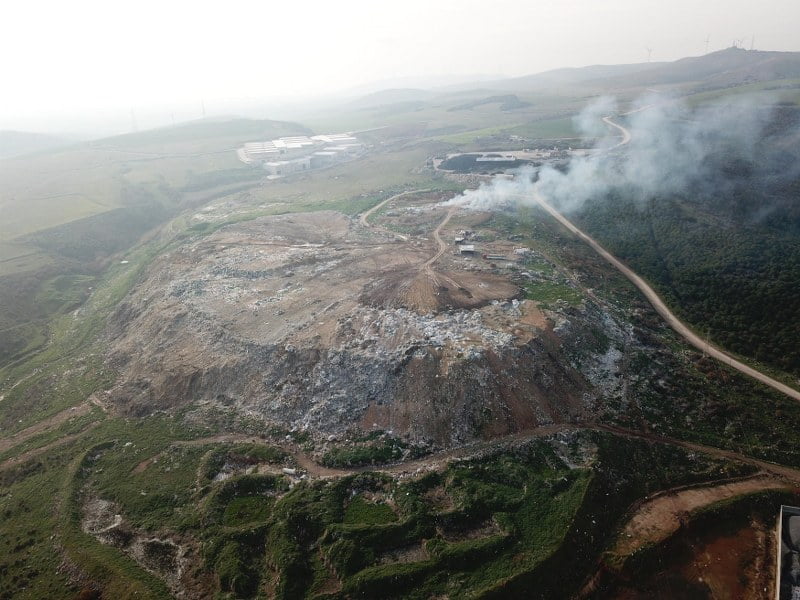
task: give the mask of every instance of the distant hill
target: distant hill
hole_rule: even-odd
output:
[[[606,65],[595,65],[573,68],[562,68],[531,75],[492,82],[494,86],[517,90],[533,90],[555,85],[578,85],[593,81],[617,77],[623,77],[652,69],[654,65],[660,65],[668,63],[638,63],[636,64]]]
[[[247,141],[266,140],[284,136],[312,134],[311,130],[300,124],[282,121],[237,118],[221,119],[216,118],[198,120],[171,126],[115,136],[98,140],[91,144],[95,146],[134,146],[156,144],[183,144],[202,141],[232,138],[242,142]]]
[[[508,95],[497,95],[473,100],[448,109],[450,111],[470,110],[476,107],[483,106],[489,104],[498,104],[501,111],[508,111],[532,106],[530,102],[520,100],[516,95],[510,94]]]
[[[790,78],[800,78],[800,52],[749,51],[739,48],[730,48],[701,56],[685,58],[669,63],[664,63],[636,72],[587,81],[587,83],[601,84],[607,87],[632,87],[689,83],[705,83],[709,87],[721,87],[761,81]]]
[[[8,130],[0,131],[0,159],[22,155],[67,145],[76,141],[66,137],[30,132]]]
[[[354,108],[369,108],[381,106],[422,102],[430,99],[434,94],[432,91],[414,88],[399,88],[395,89],[388,89],[368,94],[357,99],[348,104]]]
[[[526,76],[488,81],[475,81],[445,88],[433,87],[429,89],[411,88],[389,89],[369,94],[351,102],[350,106],[362,108],[414,102],[446,101],[459,93],[477,99],[496,96],[498,92],[523,94],[557,88],[603,90],[616,90],[654,86],[690,85],[695,91],[728,87],[757,82],[800,78],[800,52],[782,52],[747,50],[740,48],[729,48],[701,56],[684,58],[671,62],[606,65],[595,65],[573,68],[562,68]]]

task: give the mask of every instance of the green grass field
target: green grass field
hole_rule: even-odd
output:
[[[580,134],[576,128],[573,120],[570,116],[566,118],[548,119],[529,122],[509,130],[509,133],[529,138],[544,139],[578,138]]]
[[[752,95],[756,98],[767,101],[772,100],[782,102],[800,103],[800,79],[785,79],[785,80],[761,82],[716,90],[689,94],[686,99],[688,104],[693,106],[742,95]]]

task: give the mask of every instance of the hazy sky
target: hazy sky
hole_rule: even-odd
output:
[[[226,100],[333,93],[369,82],[403,77],[472,74],[522,75],[559,67],[646,61],[649,46],[653,61],[703,54],[707,35],[710,50],[721,49],[740,38],[748,48],[754,35],[757,50],[799,50],[800,0],[545,0],[404,0],[390,3],[354,0],[257,1],[157,0],[5,0],[0,9],[0,47],[3,85],[0,97],[0,127],[38,115],[67,113],[104,108],[144,109],[149,106],[206,102],[209,107]]]

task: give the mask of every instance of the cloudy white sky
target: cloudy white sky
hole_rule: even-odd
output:
[[[564,66],[642,62],[652,47],[652,60],[670,60],[704,53],[706,38],[710,36],[709,50],[725,48],[736,38],[765,50],[799,50],[800,1],[796,0],[544,0],[406,0],[390,3],[356,0],[255,1],[161,0],[11,0],[0,3],[0,50],[3,84],[0,96],[0,126],[7,127],[35,116],[107,109],[197,103],[202,97],[208,105],[228,100],[329,94],[371,82],[414,76],[481,74],[516,76]]]

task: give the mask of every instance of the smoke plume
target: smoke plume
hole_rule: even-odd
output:
[[[758,142],[770,117],[773,106],[762,98],[740,97],[694,108],[679,99],[661,94],[653,94],[637,99],[631,111],[615,115],[617,103],[614,98],[604,97],[588,105],[574,120],[583,137],[602,138],[586,156],[576,156],[559,168],[547,165],[534,169],[521,169],[513,180],[497,179],[453,199],[450,203],[480,210],[502,209],[520,203],[531,202],[534,190],[554,205],[567,212],[578,210],[588,201],[604,197],[617,189],[629,197],[643,200],[688,189],[724,193],[730,178],[726,171],[740,164],[753,165]],[[607,116],[632,134],[629,143],[621,146],[622,132],[602,121]]]

